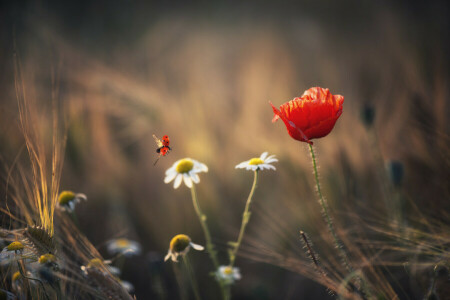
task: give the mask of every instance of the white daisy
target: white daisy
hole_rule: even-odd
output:
[[[239,269],[239,268],[228,266],[220,266],[218,270],[217,270],[215,274],[217,279],[220,281],[224,282],[226,284],[230,284],[234,283],[235,280],[239,280],[241,279],[241,275]]]
[[[177,258],[179,257],[177,256],[183,256],[187,254],[191,246],[193,249],[200,251],[204,250],[204,247],[200,245],[192,243],[190,237],[186,235],[182,234],[179,234],[172,238],[167,255],[165,257],[164,261],[167,261],[170,257],[174,262],[178,262]]]
[[[204,172],[208,172],[208,167],[204,164],[190,158],[185,158],[175,162],[166,172],[166,176],[164,180],[165,183],[168,183],[174,180],[174,187],[175,189],[179,187],[183,179],[185,184],[185,185],[190,188],[192,187],[193,183],[197,184],[201,181],[197,173]]]
[[[276,168],[275,167],[271,165],[271,163],[279,161],[275,158],[275,155],[268,156],[268,152],[264,152],[259,158],[253,158],[247,161],[245,161],[235,166],[236,170],[238,168],[244,169],[255,171],[260,170],[265,169],[263,168],[276,170]]]
[[[71,212],[75,209],[75,205],[81,201],[82,200],[86,201],[87,199],[86,195],[81,193],[75,194],[74,192],[68,191],[64,191],[60,193],[58,200],[57,206],[60,210],[65,211]]]
[[[117,254],[121,254],[125,256],[129,256],[138,255],[141,253],[141,246],[138,242],[129,240],[124,238],[119,238],[121,239],[116,239],[108,241],[107,244],[107,249],[109,253],[113,255]]]

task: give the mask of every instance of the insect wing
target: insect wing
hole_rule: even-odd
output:
[[[153,137],[158,147],[159,148],[163,147],[163,144],[159,138],[157,138],[153,133]]]

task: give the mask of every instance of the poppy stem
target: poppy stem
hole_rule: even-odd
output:
[[[216,272],[219,268],[219,262],[217,257],[217,253],[212,242],[210,232],[206,222],[207,218],[203,213],[200,208],[197,198],[196,189],[194,183],[191,188],[191,194],[193,202],[194,208],[199,219],[205,236],[206,244],[206,249],[213,263]],[[222,280],[218,280],[222,293],[223,299],[228,299],[226,288]]]
[[[229,267],[233,267],[236,257],[239,248],[244,234],[245,230],[250,218],[251,214],[251,212],[249,211],[252,200],[256,187],[258,179],[258,170],[257,170],[255,171],[254,172],[254,179],[252,187],[246,203],[245,209],[243,215],[242,222],[237,242],[232,245],[234,246],[230,254],[230,262]]]
[[[312,159],[316,185],[319,197],[320,204],[322,207],[325,220],[328,226],[328,228],[334,240],[335,247],[337,248],[341,257],[343,263],[348,272],[354,274],[355,272],[349,262],[348,256],[339,239],[334,229],[333,223],[331,218],[328,212],[328,205],[325,198],[323,196],[321,190],[318,173],[316,160],[314,151],[313,146],[309,144],[310,151]],[[356,277],[360,286],[358,292],[362,294],[363,299],[367,299],[367,294],[369,294],[369,298],[371,298],[367,286],[365,279],[361,275],[356,275]]]
[[[333,223],[328,211],[328,205],[325,198],[323,197],[320,184],[319,179],[316,160],[314,151],[313,146],[309,144],[310,151],[312,159],[313,166],[316,184],[317,192],[318,192],[320,205],[321,205],[323,210],[323,214],[329,230],[334,240],[335,247],[337,248],[344,264],[344,265],[349,272],[353,272],[353,268],[351,267],[349,263],[347,254],[344,249],[334,229]]]

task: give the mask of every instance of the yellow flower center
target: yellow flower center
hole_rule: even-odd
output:
[[[24,247],[22,243],[17,241],[13,242],[7,246],[7,250],[10,251],[15,251],[22,250]]]
[[[123,248],[129,247],[130,243],[129,240],[125,239],[120,239],[116,240],[116,244],[118,246],[116,247]]]
[[[58,201],[60,205],[64,205],[67,204],[75,198],[75,193],[70,191],[62,191],[59,196]]]
[[[190,237],[186,235],[182,234],[179,234],[172,238],[171,242],[170,243],[170,250],[173,252],[178,253],[184,251],[189,245],[191,241]]]
[[[264,163],[264,161],[262,159],[258,158],[253,158],[249,161],[249,165],[259,165]]]
[[[15,281],[21,278],[21,275],[19,271],[15,272],[12,276],[12,281]]]
[[[43,255],[41,255],[38,261],[39,261],[40,264],[44,264],[50,262],[54,262],[56,261],[56,257],[53,255],[49,253]]]
[[[183,159],[177,164],[176,169],[176,171],[179,173],[187,173],[193,169],[194,164],[192,160],[188,159]]]
[[[87,266],[90,267],[103,267],[103,263],[101,259],[97,258],[94,258],[90,260]]]
[[[224,267],[223,273],[226,275],[231,275],[233,274],[233,270],[232,267],[228,266],[225,268]]]

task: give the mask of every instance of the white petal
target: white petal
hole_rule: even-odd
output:
[[[241,279],[241,275],[239,271],[240,270],[235,270],[235,271],[233,275],[235,280],[240,280]]]
[[[266,152],[262,153],[262,155],[260,157],[260,159],[264,161],[268,154],[268,152]]]
[[[191,178],[188,174],[184,173],[183,176],[184,182],[187,187],[192,188],[192,182]]]
[[[242,162],[234,167],[237,169],[238,168],[244,168],[248,166],[249,162],[250,161],[246,161]]]
[[[269,164],[265,164],[265,167],[268,169],[276,170],[276,168],[274,166]]]
[[[196,169],[196,172],[208,172],[208,168],[205,164],[198,162],[197,161],[197,165],[193,168]]]
[[[191,179],[192,179],[194,183],[198,184],[200,181],[200,180],[199,176],[195,173],[191,174]]]
[[[204,247],[202,246],[191,242],[190,245],[191,245],[193,249],[200,251],[204,250]]]
[[[177,165],[179,161],[178,161],[174,163],[170,168],[166,170],[165,174],[167,175],[172,172],[176,172],[176,165]]]
[[[170,182],[175,178],[178,173],[174,170],[172,171],[174,172],[166,173],[166,177],[165,177],[164,181],[166,184]]]
[[[174,182],[174,188],[176,189],[180,186],[182,179],[182,175],[180,174],[179,173],[176,177],[176,178]]]
[[[265,162],[265,163],[269,163],[278,162],[278,159],[272,158],[268,158],[270,159],[266,159]]]
[[[171,259],[172,254],[171,250],[170,249],[164,259],[164,261],[167,261],[170,257]]]
[[[75,196],[79,202],[81,200],[87,201],[87,196],[85,194],[79,193]]]
[[[250,166],[252,171],[256,171],[260,165],[252,165]]]

